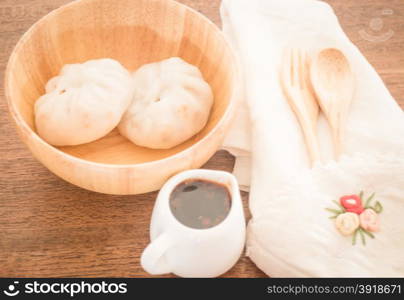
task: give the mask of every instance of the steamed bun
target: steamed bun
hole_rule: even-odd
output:
[[[205,82],[198,68],[187,63],[178,57],[174,57],[163,61],[144,65],[133,74],[134,84],[134,95],[133,100],[118,127],[121,134],[136,144],[141,146],[158,149],[166,149],[178,145],[196,134],[206,125],[213,102],[213,95],[209,84]]]
[[[84,144],[99,139],[107,134],[118,125],[123,114],[130,104],[133,90],[130,73],[117,61],[110,59],[98,59],[79,64],[65,65],[62,69],[60,75],[53,78],[46,84],[46,94],[40,97],[35,104],[35,123],[38,134],[50,144],[58,146]]]

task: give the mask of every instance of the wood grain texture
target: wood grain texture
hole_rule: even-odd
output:
[[[0,129],[2,140],[0,147],[0,277],[57,276],[119,276],[140,277],[149,276],[139,266],[139,259],[142,249],[148,244],[148,226],[156,192],[135,196],[112,196],[90,192],[76,187],[59,179],[34,159],[28,150],[19,139],[8,113],[2,87],[0,93]],[[376,69],[399,104],[404,108],[404,53],[401,48],[404,43],[404,2],[400,0],[329,0],[339,18],[344,30]],[[13,47],[22,34],[37,20],[51,10],[70,1],[66,0],[45,0],[41,1],[19,0],[0,0],[0,82],[4,80],[4,68]],[[219,0],[181,0],[186,4],[201,12],[220,26],[219,11]],[[259,277],[266,276],[247,258],[243,257],[224,277]],[[234,163],[232,156],[221,150],[204,167],[230,171]],[[394,33],[387,41],[381,42],[370,41],[363,37],[364,30],[376,38],[390,30]],[[370,22],[379,18],[383,21],[384,27],[378,30],[376,20],[371,27]],[[247,209],[247,194],[243,193],[243,197],[246,214],[250,216]],[[388,14],[382,14],[385,9],[392,9]]]

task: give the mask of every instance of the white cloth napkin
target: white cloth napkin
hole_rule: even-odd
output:
[[[250,187],[249,205],[252,215],[248,230],[247,243],[247,255],[269,276],[404,276],[404,221],[404,114],[388,91],[377,73],[345,35],[331,7],[322,1],[306,0],[222,0],[221,12],[224,32],[237,54],[243,73],[245,90],[244,103],[223,147],[236,156],[235,174],[238,178],[242,187]],[[329,126],[322,115],[318,121],[318,132],[323,162],[311,169],[300,126],[283,95],[279,84],[278,69],[283,48],[293,43],[314,49],[337,47],[347,55],[357,79],[355,94],[346,128],[346,135],[343,141],[343,157],[334,162]],[[375,239],[366,238],[366,247],[360,243],[352,245],[351,238],[343,236],[336,230],[334,222],[325,208],[333,206],[332,201],[349,194],[358,194],[361,189],[367,194],[376,193],[375,198],[383,204],[384,210],[380,215],[382,231],[375,233]]]

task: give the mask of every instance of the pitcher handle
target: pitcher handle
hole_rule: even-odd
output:
[[[162,233],[147,246],[144,250],[141,256],[141,265],[144,270],[149,273],[153,275],[165,274],[171,272],[170,266],[168,265],[164,255],[168,249],[172,246],[174,242],[172,237],[167,233]]]

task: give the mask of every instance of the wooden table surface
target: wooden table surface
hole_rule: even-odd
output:
[[[141,269],[139,262],[140,254],[149,241],[149,222],[156,193],[133,196],[112,196],[86,191],[61,180],[36,161],[19,139],[9,116],[2,85],[0,91],[0,130],[1,134],[0,155],[0,277],[58,277],[69,276],[92,277],[144,277],[149,275]],[[329,0],[348,35],[378,71],[396,100],[404,107],[404,0]],[[68,0],[0,0],[0,81],[4,82],[4,69],[13,47],[24,32],[38,19],[52,10],[70,1]],[[182,2],[200,11],[220,26],[219,9],[220,0],[182,0]],[[245,255],[224,277],[260,277],[265,276]],[[209,168],[231,171],[235,160],[227,153],[221,150],[204,167]],[[247,207],[247,196],[244,192],[243,197],[246,215],[250,216]]]

